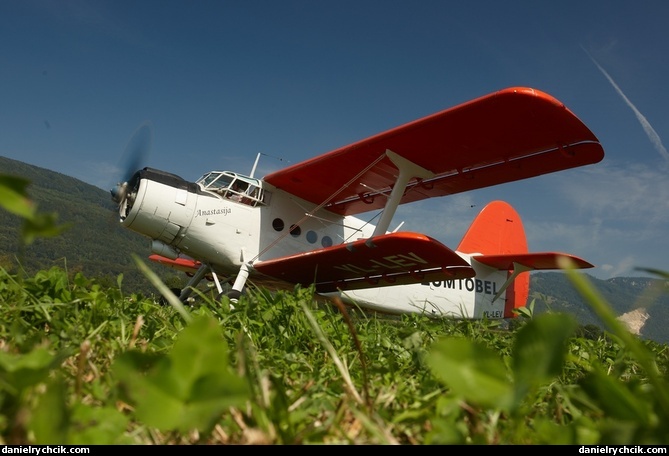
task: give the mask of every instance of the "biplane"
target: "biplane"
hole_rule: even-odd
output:
[[[520,215],[502,200],[489,203],[475,219],[455,250],[424,234],[390,229],[398,205],[455,194],[596,163],[604,158],[604,149],[594,134],[566,106],[548,94],[532,88],[512,87],[455,106],[258,178],[254,176],[258,157],[249,175],[228,171],[209,171],[193,183],[171,173],[147,167],[133,171],[111,191],[121,225],[151,239],[150,260],[185,272],[191,279],[177,294],[184,303],[203,279],[213,280],[220,295],[236,301],[248,286],[291,289],[297,285],[312,286],[320,296],[341,298],[345,303],[387,313],[415,312],[457,318],[513,318],[514,310],[527,304],[530,270],[563,269],[565,259],[572,268],[590,268],[594,265],[574,255],[557,252],[529,252]]]

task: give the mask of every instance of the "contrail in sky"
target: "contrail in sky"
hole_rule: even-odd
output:
[[[582,48],[597,67],[603,74],[626,103],[633,111],[652,144],[664,159],[669,163],[669,153],[663,145],[659,136],[647,120],[626,96],[610,76],[586,50]]]

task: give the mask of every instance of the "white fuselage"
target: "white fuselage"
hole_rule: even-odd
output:
[[[264,188],[268,203],[254,206],[224,198],[212,192],[192,192],[150,179],[142,179],[131,209],[122,221],[122,225],[169,246],[178,252],[210,265],[215,272],[227,275],[236,274],[242,263],[279,257],[316,249],[371,236],[374,226],[354,217],[341,217],[324,210],[312,212],[314,205],[274,188]]]
[[[226,277],[236,276],[242,264],[295,254],[372,236],[375,226],[355,217],[342,217],[321,209],[314,212],[313,204],[265,184],[265,203],[253,206],[225,198],[214,192],[205,191],[193,184],[187,189],[150,179],[141,179],[134,198],[134,202],[121,224],[154,240],[154,252],[166,256],[183,254],[210,266],[216,273]],[[421,313],[458,318],[503,318],[505,298],[504,294],[493,302],[493,298],[502,287],[507,278],[507,274],[485,266],[460,253],[477,270],[475,278],[366,289],[335,293],[350,304],[389,313]],[[251,269],[250,280],[258,276]]]

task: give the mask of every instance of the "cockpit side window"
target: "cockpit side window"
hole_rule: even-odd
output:
[[[237,179],[230,185],[228,190],[225,195],[226,197],[235,201],[241,202],[243,198],[244,194],[248,187],[248,183]]]
[[[229,187],[233,179],[231,176],[226,176],[228,175],[221,174],[217,179],[210,184],[210,187],[217,190],[226,189]]]

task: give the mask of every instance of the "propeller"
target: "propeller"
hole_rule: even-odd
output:
[[[120,206],[124,204],[130,187],[129,183],[136,172],[143,167],[143,163],[147,161],[153,142],[153,127],[150,121],[146,121],[139,126],[135,131],[128,142],[121,161],[122,178],[118,184],[110,190],[112,200]]]

